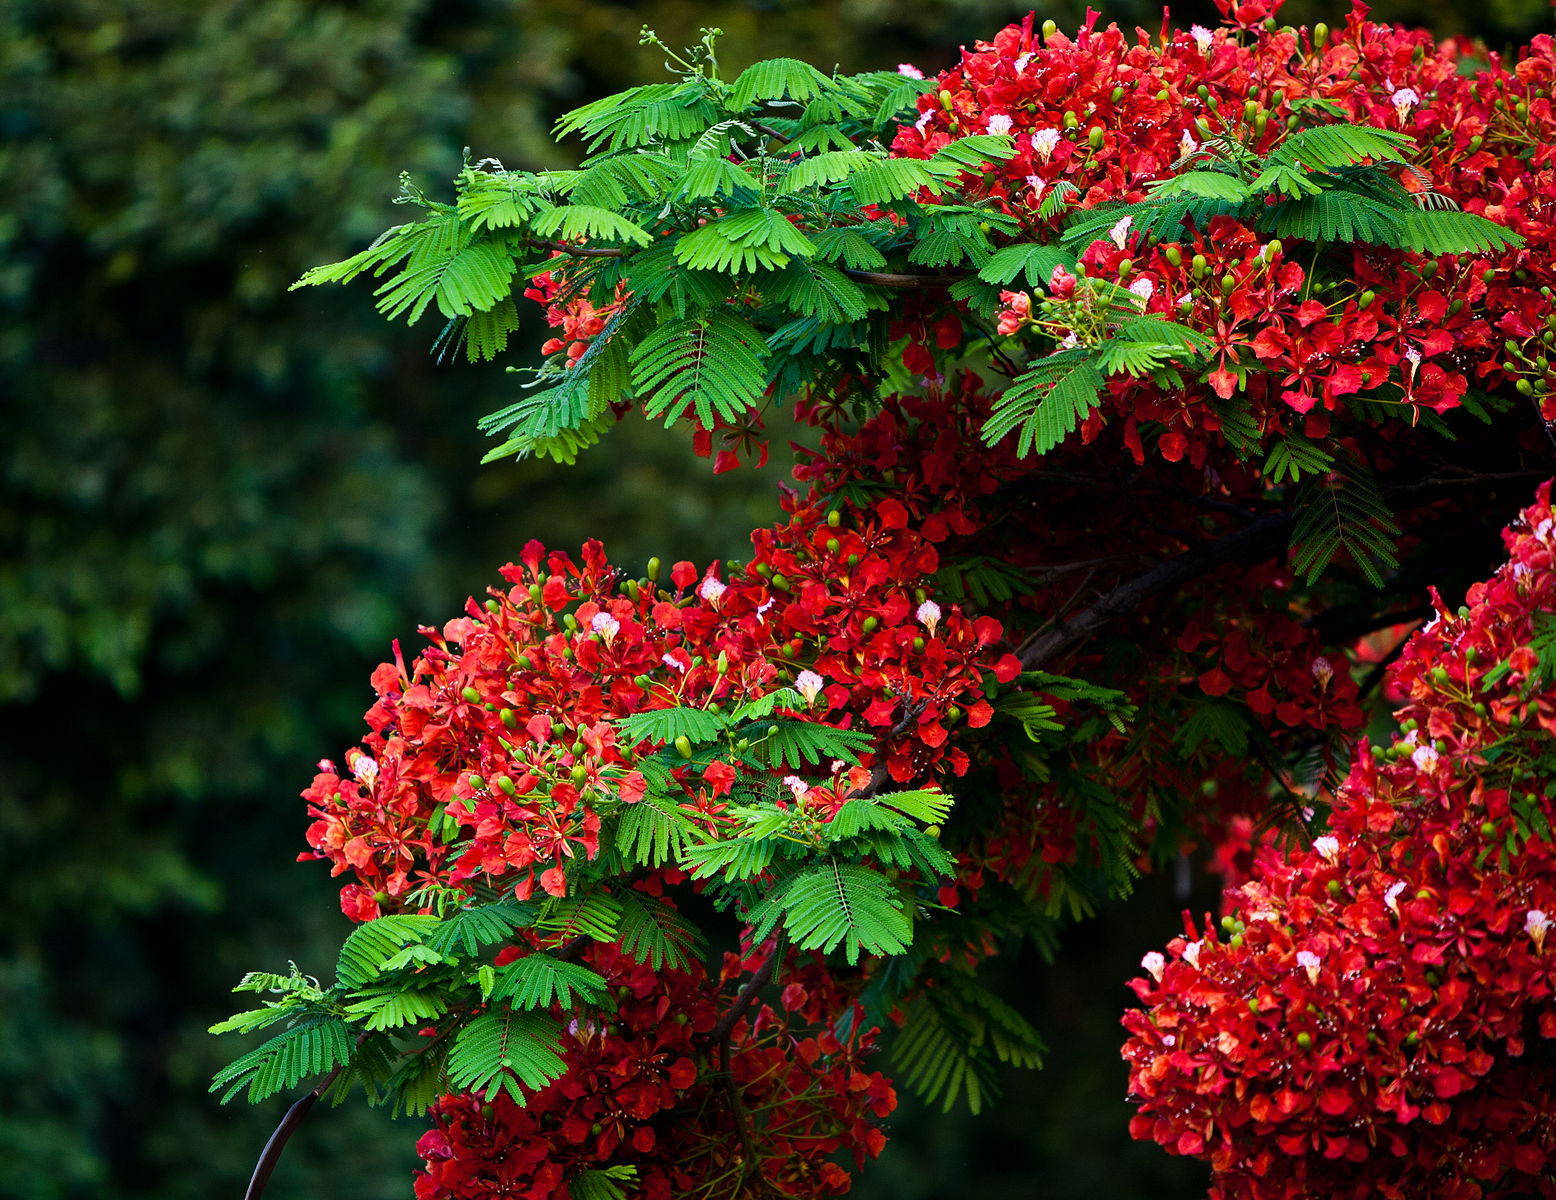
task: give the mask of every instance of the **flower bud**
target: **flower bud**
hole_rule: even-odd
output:
[[[1329,38],[1329,29],[1325,23],[1319,22],[1313,26],[1312,33],[1312,43],[1314,47],[1319,48],[1327,46]]]
[[[462,691],[461,695],[466,702],[474,704],[481,702],[481,695],[473,686],[466,686]]]
[[[662,566],[661,560],[657,557],[653,557],[648,560],[646,571],[647,578],[651,582],[657,582]]]
[[[688,736],[683,734],[677,737],[674,742],[674,747],[681,758],[689,760],[692,756],[693,751],[691,742]]]
[[[511,797],[516,796],[517,792],[516,786],[513,780],[507,774],[498,774],[494,779],[495,784],[506,794]]]

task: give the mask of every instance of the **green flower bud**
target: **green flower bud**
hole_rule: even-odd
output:
[[[691,759],[693,751],[692,745],[688,736],[683,734],[675,739],[674,743],[674,747],[679,755],[684,759]]]
[[[1163,256],[1168,263],[1175,268],[1181,266],[1182,260],[1182,254],[1180,248],[1176,245],[1168,245],[1163,252]]]
[[[1120,102],[1124,97],[1125,89],[1120,85],[1114,88],[1110,96],[1111,103],[1116,104]]]
[[[1203,254],[1195,254],[1192,260],[1192,270],[1196,279],[1202,278],[1208,270],[1208,261]]]
[[[1119,264],[1119,273],[1121,279],[1126,279],[1132,273],[1134,265],[1131,259],[1125,258]]]
[[[1051,38],[1057,31],[1057,26],[1052,19],[1044,21],[1041,27],[1041,32],[1044,39]]]
[[[1101,149],[1104,143],[1105,135],[1101,127],[1093,126],[1088,134],[1088,143],[1093,150]]]
[[[1315,48],[1319,48],[1327,46],[1329,39],[1329,30],[1326,24],[1319,22],[1313,26],[1312,33],[1312,43]]]
[[[476,791],[482,791],[486,789],[487,785],[485,780],[479,775],[472,773],[468,776],[469,787]]]
[[[825,544],[826,549],[828,553],[835,554],[840,550],[840,541],[836,538],[828,538]]]
[[[516,786],[513,780],[507,774],[501,774],[494,777],[495,784],[506,794],[511,797],[516,796],[517,792]]]
[[[835,529],[841,525],[842,515],[839,510],[833,509],[827,514],[827,522],[828,526]]]
[[[657,582],[662,566],[661,560],[657,557],[653,557],[648,560],[646,571],[646,575],[649,581],[653,582]]]
[[[1358,308],[1364,311],[1369,308],[1375,299],[1375,292],[1369,289],[1362,292],[1358,299]]]
[[[1305,1031],[1297,1033],[1296,1042],[1299,1048],[1305,1050],[1310,1049],[1313,1043],[1312,1035]]]
[[[504,707],[499,712],[499,718],[504,725],[510,729],[518,729],[518,724],[517,717],[515,712],[512,708]]]
[[[461,695],[465,701],[473,704],[481,702],[481,695],[473,686],[466,686],[462,691]]]

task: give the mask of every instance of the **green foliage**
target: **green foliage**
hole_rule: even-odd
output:
[[[565,1009],[574,1006],[575,995],[585,1003],[598,1003],[605,993],[606,983],[597,973],[575,963],[561,961],[544,954],[528,954],[497,970],[496,983],[489,995],[491,1001],[511,1000],[515,1006],[524,1009],[545,1009],[556,1003]]]
[[[1000,396],[982,434],[990,445],[1019,427],[1018,452],[1023,457],[1032,452],[1043,454],[1057,446],[1090,412],[1100,405],[1104,379],[1086,350],[1078,349],[1060,350],[1028,368]]]
[[[1027,1021],[965,972],[943,970],[933,974],[931,984],[909,1005],[904,1023],[891,1050],[903,1082],[931,1105],[937,1104],[947,1113],[963,1098],[972,1113],[979,1113],[987,1100],[998,1094],[994,1076],[996,1062],[1025,1067],[1039,1067],[1046,1047]]]
[[[1183,223],[1189,219],[1202,230],[1216,214],[1233,215],[1266,235],[1318,243],[1363,243],[1433,254],[1473,254],[1518,247],[1523,239],[1486,218],[1460,211],[1445,197],[1431,193],[1420,197],[1407,191],[1391,176],[1389,164],[1405,163],[1415,141],[1407,135],[1373,127],[1336,123],[1295,130],[1280,141],[1262,160],[1227,138],[1214,139],[1199,149],[1195,167],[1151,185],[1148,199],[1134,204],[1100,206],[1069,221],[1061,243],[1077,250],[1094,241],[1125,215],[1145,236],[1170,241],[1180,236]]]
[[[257,1049],[241,1057],[217,1073],[210,1090],[223,1090],[222,1104],[247,1089],[247,1102],[255,1103],[295,1086],[304,1078],[324,1073],[346,1062],[352,1053],[351,1034],[345,1021],[333,1015],[315,1014],[304,1018]]]
[[[843,864],[830,860],[822,864],[796,872],[777,886],[747,914],[756,938],[765,940],[780,924],[794,944],[802,949],[829,952],[841,946],[850,965],[857,963],[861,950],[875,956],[901,954],[912,940],[912,919],[899,890],[878,872],[857,864]]]
[[[479,1092],[489,1101],[504,1091],[518,1105],[526,1103],[523,1088],[537,1090],[562,1076],[566,1068],[560,1056],[560,1029],[555,1021],[540,1014],[496,1008],[475,1018],[458,1033],[447,1059],[448,1082],[457,1090]]]
[[[1400,564],[1393,544],[1400,531],[1370,472],[1364,465],[1347,456],[1330,475],[1309,479],[1296,490],[1296,511],[1292,539],[1294,569],[1305,574],[1309,586],[1323,573],[1338,552],[1343,549],[1375,588],[1384,587],[1384,571],[1397,569]]]

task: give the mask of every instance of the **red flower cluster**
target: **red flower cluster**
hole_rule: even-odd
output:
[[[644,781],[631,767],[639,748],[620,744],[611,720],[649,709],[757,699],[808,669],[825,685],[808,715],[883,728],[880,761],[896,780],[967,769],[966,753],[949,744],[945,722],[954,709],[976,728],[993,712],[983,696],[984,675],[1010,680],[1020,668],[1002,646],[1000,622],[939,605],[926,595],[938,560],[932,543],[909,529],[907,508],[890,498],[847,522],[814,504],[796,505],[790,522],[755,534],[756,558],[730,583],[681,562],[671,570],[672,592],[622,579],[595,542],[585,546],[581,563],[533,544],[502,572],[511,586],[430,635],[434,642],[408,669],[401,656],[374,671],[378,701],[366,716],[372,732],[349,757],[345,777],[326,761],[305,795],[315,816],[304,858],[325,858],[358,880],[342,889],[343,909],[361,921],[418,885],[483,879],[527,896],[536,883],[553,895],[565,895],[567,861],[596,853],[602,810],[640,799]],[[731,788],[736,772],[716,762],[700,774],[681,769],[688,807],[701,810]]]
[[[816,961],[790,962],[780,1010],[763,1006],[731,1031],[726,1065],[708,1039],[719,1018],[721,995],[748,964],[730,954],[721,979],[709,982],[700,966],[658,973],[606,946],[592,948],[585,961],[611,984],[615,1010],[572,1020],[563,1039],[568,1075],[530,1097],[522,1109],[503,1093],[490,1102],[469,1094],[445,1096],[433,1108],[434,1127],[417,1142],[426,1170],[415,1179],[417,1200],[485,1200],[497,1196],[566,1200],[580,1173],[610,1167],[634,1169],[629,1191],[650,1200],[697,1194],[712,1200],[740,1195],[759,1177],[769,1194],[799,1197],[840,1194],[850,1189],[851,1175],[834,1157],[845,1150],[857,1166],[879,1154],[887,1141],[875,1122],[895,1108],[895,1094],[886,1078],[864,1067],[874,1042],[867,1033],[841,1043],[830,1028],[853,1004]],[[723,1076],[727,1070],[756,1133],[741,1140]]]
[[[1202,462],[1220,422],[1217,406],[1240,395],[1265,431],[1306,413],[1308,432],[1322,435],[1340,398],[1361,393],[1410,408],[1452,409],[1472,382],[1491,387],[1516,376],[1545,399],[1555,378],[1543,348],[1551,306],[1550,224],[1543,207],[1556,193],[1556,119],[1549,99],[1556,56],[1550,37],[1536,38],[1514,71],[1493,54],[1484,69],[1459,74],[1471,47],[1367,21],[1365,5],[1356,4],[1344,28],[1317,45],[1306,32],[1238,20],[1226,29],[1124,33],[1115,27],[1097,30],[1095,12],[1074,40],[1056,31],[1037,37],[1032,18],[977,46],[920,101],[920,119],[893,143],[899,154],[924,158],[958,137],[987,132],[1013,134],[1017,155],[968,183],[959,199],[992,198],[1038,241],[1050,237],[1059,218],[1039,218],[1038,203],[1058,185],[1075,188],[1075,205],[1143,200],[1149,183],[1172,176],[1216,137],[1228,137],[1261,154],[1272,150],[1301,106],[1321,105],[1349,120],[1413,135],[1421,152],[1401,182],[1503,223],[1528,238],[1527,248],[1486,257],[1428,256],[1364,246],[1320,257],[1278,245],[1226,217],[1150,246],[1124,221],[1081,259],[1091,277],[1132,285],[1149,311],[1161,312],[1212,337],[1217,353],[1200,386],[1165,392],[1145,380],[1118,384],[1109,395],[1110,418],[1124,421],[1138,458],[1140,426],[1159,422],[1162,457]],[[1239,7],[1273,12],[1278,4]]]
[[[1556,1112],[1547,1101],[1556,1083],[1550,1044],[1556,1034],[1556,937],[1545,943],[1556,914],[1556,762],[1550,738],[1556,731],[1556,530],[1548,485],[1504,536],[1511,560],[1454,615],[1444,610],[1409,642],[1392,676],[1409,698],[1399,714],[1404,732],[1379,754],[1363,745],[1335,805],[1330,832],[1289,862],[1264,856],[1218,932],[1194,930],[1143,962],[1152,976],[1132,984],[1147,1007],[1126,1014],[1132,1094],[1142,1103],[1131,1130],[1178,1153],[1208,1157],[1216,1174],[1212,1196],[1268,1198],[1381,1196],[1465,1200],[1489,1194],[1555,1195]]]

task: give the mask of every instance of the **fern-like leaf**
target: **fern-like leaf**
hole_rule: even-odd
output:
[[[281,1091],[295,1087],[302,1079],[329,1071],[347,1062],[352,1055],[353,1038],[345,1021],[335,1015],[313,1014],[303,1018],[295,1025],[216,1073],[209,1091],[225,1090],[220,1103],[225,1104],[246,1088],[248,1103],[257,1103]]]
[[[504,1091],[521,1107],[527,1102],[520,1085],[535,1091],[562,1077],[567,1067],[560,1055],[561,1032],[555,1021],[541,1014],[497,1009],[476,1017],[458,1033],[447,1059],[447,1076],[457,1090],[481,1094],[488,1102]]]
[[[575,1005],[575,995],[586,1003],[597,1003],[605,993],[606,981],[592,970],[575,963],[562,961],[550,955],[536,952],[523,956],[497,969],[495,984],[488,998],[491,1002],[508,1000],[521,1009],[547,1009],[555,1003],[566,1009]]]
[[[860,864],[842,864],[834,860],[795,874],[749,912],[748,918],[758,938],[767,938],[780,919],[794,944],[801,949],[828,952],[841,946],[849,963],[856,964],[861,951],[876,955],[894,955],[904,952],[912,939],[912,922],[899,891],[881,873]]]
[[[701,931],[666,902],[628,888],[619,894],[622,914],[618,929],[618,941],[623,951],[639,962],[646,963],[656,971],[684,969],[691,961],[702,941]]]
[[[985,442],[991,446],[1019,426],[1017,453],[1021,458],[1034,451],[1041,455],[1056,447],[1099,403],[1104,379],[1087,352],[1079,349],[1062,351],[1044,358],[1017,377],[998,400],[982,431]]]
[[[1294,570],[1306,575],[1306,583],[1311,586],[1329,565],[1338,551],[1344,549],[1375,588],[1384,587],[1383,571],[1399,568],[1393,540],[1401,533],[1368,470],[1360,462],[1348,459],[1337,471],[1325,477],[1314,478],[1298,489],[1292,540]]]
[[[749,323],[729,311],[718,311],[661,325],[635,348],[631,356],[634,386],[650,417],[662,416],[667,427],[690,408],[705,427],[714,426],[716,416],[732,424],[759,401],[766,385],[765,362],[768,353],[765,342]]]

